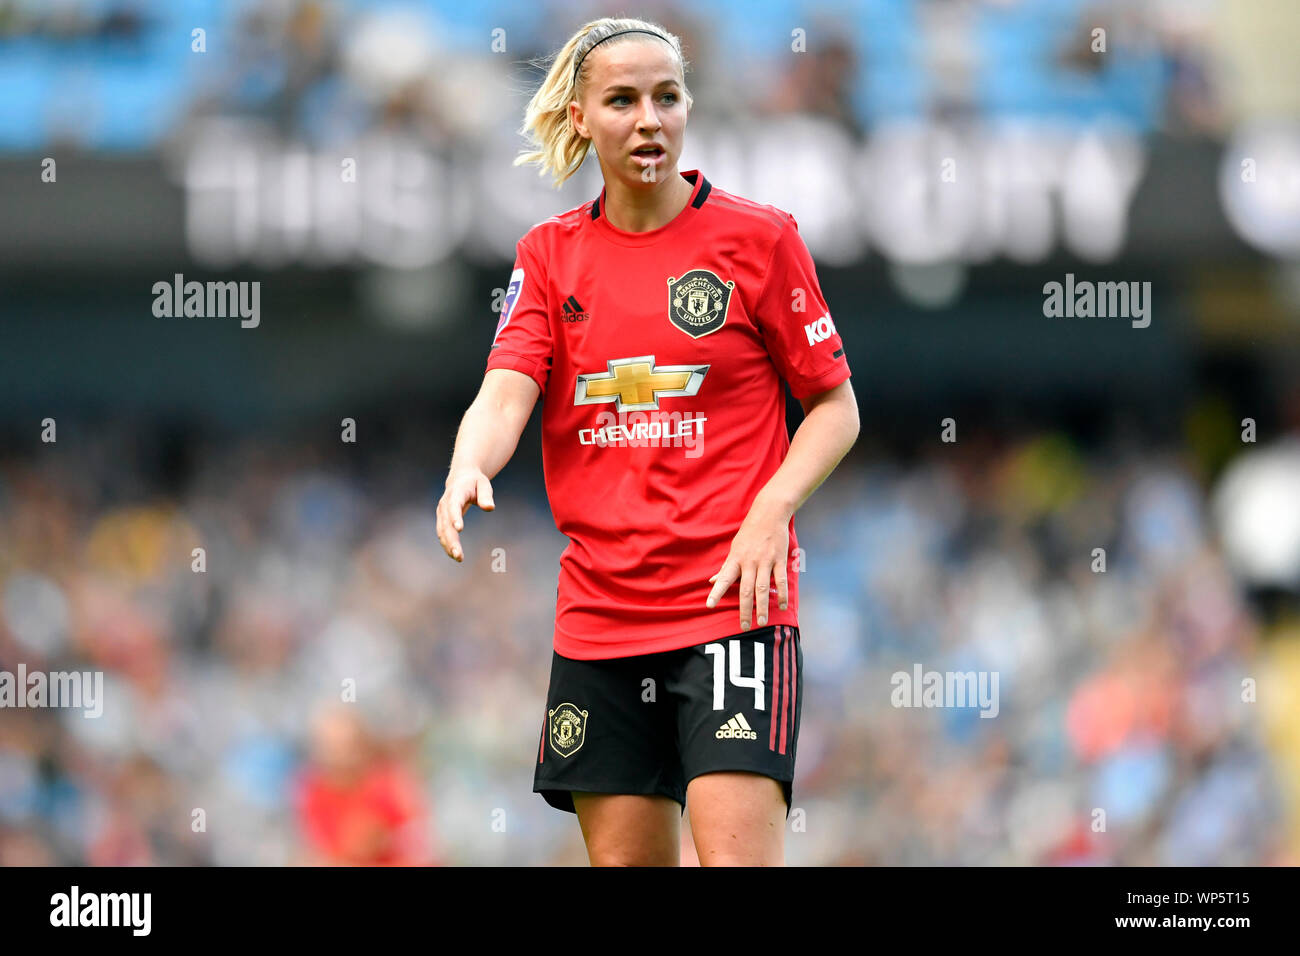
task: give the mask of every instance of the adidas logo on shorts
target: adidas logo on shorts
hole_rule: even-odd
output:
[[[738,713],[721,726],[715,734],[716,739],[742,739],[757,740],[757,735],[748,724],[742,713]]]

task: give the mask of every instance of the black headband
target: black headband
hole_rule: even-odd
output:
[[[637,28],[632,28],[615,32],[593,44],[579,58],[574,73],[574,83],[576,84],[581,65],[587,54],[597,45],[615,37],[629,33],[638,32],[644,33],[658,37],[671,44],[671,42],[659,32]]]

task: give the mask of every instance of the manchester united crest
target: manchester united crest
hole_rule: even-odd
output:
[[[566,758],[577,752],[581,747],[585,739],[585,733],[588,711],[580,710],[572,703],[561,703],[554,709],[548,710],[548,735],[551,747],[559,755]]]
[[[713,272],[703,269],[694,269],[677,278],[669,277],[667,281],[670,293],[669,319],[675,326],[693,338],[698,338],[716,331],[723,326],[726,320],[730,297],[735,285],[734,279],[724,282]]]

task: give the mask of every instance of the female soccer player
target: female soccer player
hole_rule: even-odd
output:
[[[594,148],[605,183],[599,197],[536,225],[521,239],[480,392],[462,420],[437,518],[440,541],[452,559],[464,561],[459,536],[469,504],[493,511],[491,480],[509,460],[539,395],[543,396],[543,464],[548,496],[557,527],[571,540],[561,558],[550,682],[533,786],[554,807],[576,813],[592,865],[680,865],[680,817],[689,801],[692,834],[701,864],[782,865],[803,694],[794,513],[851,448],[860,427],[844,351],[793,216],[714,188],[699,170],[677,172],[691,98],[679,39],[655,23],[607,17],[584,25],[561,49],[528,107],[523,130],[536,146],[515,161],[538,163],[560,186]],[[787,431],[783,377],[807,412],[792,441]]]

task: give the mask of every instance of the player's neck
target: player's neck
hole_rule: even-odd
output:
[[[686,206],[695,187],[677,172],[662,183],[649,190],[634,189],[617,181],[606,185],[606,206],[604,213],[613,227],[628,232],[647,232],[661,227],[672,221]]]

